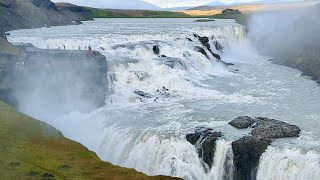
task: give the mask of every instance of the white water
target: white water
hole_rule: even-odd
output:
[[[50,123],[61,131],[67,137],[80,142],[95,152],[104,160],[119,165],[136,169],[151,175],[161,174],[182,177],[186,179],[232,179],[232,155],[230,142],[243,134],[227,125],[228,121],[240,115],[263,116],[279,119],[300,126],[303,131],[301,138],[282,140],[273,144],[279,151],[269,148],[262,158],[258,173],[258,179],[282,179],[285,174],[290,179],[306,177],[317,180],[316,171],[319,166],[319,141],[320,133],[316,127],[320,126],[320,89],[313,81],[299,76],[300,72],[268,62],[268,57],[262,57],[252,48],[245,38],[244,28],[231,21],[220,21],[205,23],[196,23],[191,19],[110,19],[88,22],[80,26],[55,27],[47,29],[21,30],[12,32],[9,40],[13,42],[29,42],[40,48],[57,48],[65,45],[68,50],[90,45],[105,55],[109,65],[109,94],[106,98],[107,106],[86,114],[77,112],[73,112],[57,117],[49,117],[30,103],[35,103],[47,98],[32,99],[21,105],[21,111]],[[186,141],[185,134],[200,126],[213,128],[224,133],[224,138],[218,141],[212,169],[206,173],[194,147]],[[195,50],[193,46],[202,46],[193,36],[193,32],[211,38],[211,48],[215,39],[224,46],[223,52],[218,52],[226,62],[234,62],[236,66],[226,67],[215,61],[214,57],[207,58]],[[276,160],[291,158],[286,151],[296,148],[309,153],[301,153],[297,150],[296,166],[288,166],[289,161],[282,164]],[[158,45],[162,54],[170,58],[159,58],[152,53],[153,45]],[[152,98],[142,100],[133,92],[137,90],[150,94]],[[169,67],[167,62],[175,64],[174,68]],[[162,92],[163,87],[167,88],[169,92]],[[299,171],[303,172],[305,176],[295,173]],[[185,38],[192,38],[192,43]],[[310,168],[304,169],[305,164]]]

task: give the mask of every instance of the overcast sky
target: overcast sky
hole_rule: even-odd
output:
[[[209,3],[216,2],[222,2],[228,4],[246,2],[264,1],[268,2],[291,1],[300,1],[298,0],[219,0],[221,1],[215,0],[52,0],[55,2],[68,2],[79,5],[98,7],[105,8],[111,8],[132,9],[156,9],[156,6],[163,8],[182,7],[191,7],[205,5]]]

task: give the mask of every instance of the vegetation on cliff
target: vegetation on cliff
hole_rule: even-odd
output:
[[[80,144],[64,138],[61,133],[49,125],[17,112],[12,108],[0,101],[0,175],[0,179],[38,179],[43,178],[52,179],[91,179],[172,179],[168,177],[149,177],[132,169],[121,168],[102,161],[92,152]]]

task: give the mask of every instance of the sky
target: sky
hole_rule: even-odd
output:
[[[240,3],[249,2],[264,1],[268,2],[293,1],[298,1],[296,0],[52,0],[55,2],[62,2],[60,1],[72,3],[78,5],[105,8],[131,9],[151,9],[164,8],[185,7],[193,7],[197,6],[206,5],[210,3],[219,2],[226,3],[224,4]]]

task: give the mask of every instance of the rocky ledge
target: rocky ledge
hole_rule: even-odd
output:
[[[196,129],[194,133],[188,134],[186,136],[187,141],[189,142],[196,147],[199,157],[203,160],[203,164],[207,171],[211,168],[213,164],[213,160],[216,146],[216,141],[222,136],[221,132],[214,132],[213,129],[200,127]]]
[[[300,137],[299,136],[301,129],[298,126],[289,124],[278,120],[259,117],[253,117],[243,116],[233,120],[228,124],[237,129],[246,129],[251,128],[251,133],[233,142],[232,143],[232,150],[234,155],[233,159],[234,167],[234,180],[252,180],[256,179],[256,175],[257,169],[261,155],[264,153],[273,140],[280,138]],[[223,136],[220,132],[215,132],[214,129],[201,127],[202,128],[196,128],[194,132],[186,135],[186,140],[195,146],[200,158],[203,160],[205,170],[212,167],[216,146],[216,141]]]
[[[39,94],[37,99],[30,99],[37,104],[41,104],[41,102],[35,102],[45,98],[49,104],[54,104],[63,110],[63,108],[68,109],[67,107],[86,112],[95,109],[104,105],[105,96],[107,95],[107,77],[108,65],[105,57],[98,52],[94,51],[63,50],[53,49],[41,49],[33,47],[31,44],[17,46],[21,52],[19,58],[12,59],[10,64],[8,64],[3,73],[3,78],[1,81],[7,82],[7,89],[2,96],[0,92],[0,97],[12,97],[9,99],[1,99],[11,105],[18,108],[23,105],[23,101],[20,99],[28,98],[24,95],[35,93]],[[16,99],[20,100],[19,103]]]

